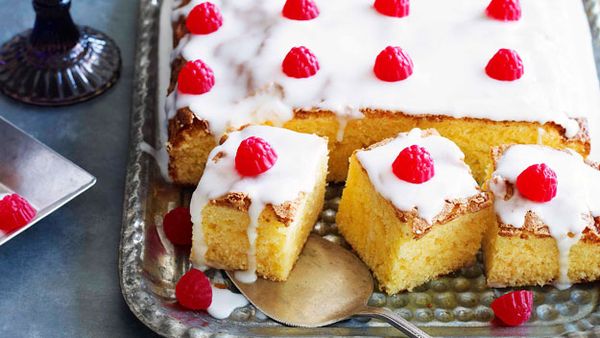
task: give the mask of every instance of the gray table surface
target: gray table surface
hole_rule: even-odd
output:
[[[98,180],[94,187],[39,223],[0,248],[0,337],[148,337],[154,334],[131,314],[120,293],[117,264],[128,144],[137,13],[138,2],[134,0],[74,0],[72,13],[76,22],[100,29],[115,39],[121,49],[123,61],[122,76],[117,85],[104,95],[89,102],[65,108],[42,108],[23,105],[0,95],[0,116],[4,117],[96,176]],[[0,0],[0,42],[7,41],[12,35],[32,26],[34,18],[31,1]]]

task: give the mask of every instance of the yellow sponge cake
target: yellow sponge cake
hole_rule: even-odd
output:
[[[250,126],[238,131],[229,133],[225,141],[210,153],[207,167],[193,195],[190,208],[194,225],[191,263],[200,268],[207,266],[239,271],[235,276],[241,281],[253,282],[257,274],[265,278],[278,281],[285,280],[292,268],[322,208],[327,170],[327,143],[325,139],[312,135],[298,133],[284,129],[265,126]]]
[[[572,283],[597,280],[600,276],[600,173],[597,165],[585,162],[577,153],[535,145],[514,145],[493,150],[495,170],[487,183],[489,190],[493,192],[495,213],[486,221],[491,225],[485,235],[483,247],[486,274],[488,285],[495,287],[553,284],[560,288],[569,287]]]
[[[520,0],[524,16],[513,22],[501,22],[485,15],[488,2],[467,0],[444,1],[434,0],[412,1],[408,17],[391,18],[379,12],[367,1],[330,0],[314,2],[319,12],[305,20],[289,19],[283,12],[284,1],[256,0],[224,0],[216,2],[208,11],[194,9],[207,4],[185,0],[176,3],[172,16],[174,47],[171,59],[171,83],[167,105],[169,166],[170,177],[177,183],[195,185],[201,176],[209,153],[224,133],[248,124],[272,125],[327,137],[330,154],[328,180],[344,181],[348,171],[348,159],[353,151],[415,128],[434,128],[461,148],[476,180],[482,182],[491,163],[488,148],[505,144],[542,144],[558,148],[571,148],[585,157],[590,151],[588,117],[600,110],[600,97],[587,19],[581,1],[547,0]],[[493,76],[487,66],[508,50],[511,57],[506,64],[495,64],[490,69],[508,72],[517,67],[519,76]],[[199,62],[203,67],[190,67]]]
[[[463,154],[456,145],[433,130],[414,130],[374,145],[365,150],[359,150],[351,156],[349,174],[339,208],[336,221],[342,235],[372,270],[384,290],[390,294],[416,287],[440,275],[448,273],[474,261],[480,245],[491,203],[486,193],[480,191],[467,166],[463,161]]]

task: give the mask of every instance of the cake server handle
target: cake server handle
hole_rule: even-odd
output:
[[[379,319],[383,320],[387,322],[411,338],[431,338],[431,336],[426,333],[413,324],[391,310],[384,307],[376,307],[366,306],[354,315],[358,316],[362,316],[366,317]]]

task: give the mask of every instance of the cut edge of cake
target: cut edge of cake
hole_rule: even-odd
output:
[[[434,219],[432,225],[421,218],[415,210],[407,211],[398,209],[392,202],[380,194],[370,180],[366,170],[357,158],[355,152],[351,157],[349,174],[340,204],[336,221],[341,234],[370,268],[378,279],[380,288],[389,294],[412,289],[438,276],[446,274],[475,262],[476,257],[486,225],[483,221],[491,209],[491,198],[488,193],[478,190],[477,194],[470,197],[447,201],[445,207]],[[368,150],[384,145],[392,140],[388,139],[366,148]],[[426,130],[423,135],[437,135],[436,131]]]
[[[348,168],[348,160],[353,151],[359,149],[417,127],[423,129],[433,128],[439,131],[441,135],[457,143],[466,155],[465,161],[470,166],[477,181],[482,182],[491,165],[489,158],[489,148],[503,144],[517,143],[532,144],[544,144],[557,148],[570,148],[587,157],[591,149],[586,119],[576,119],[581,129],[572,139],[565,136],[565,128],[555,123],[549,122],[543,125],[536,122],[514,121],[496,121],[466,117],[458,118],[442,115],[410,115],[398,112],[368,109],[362,110],[365,118],[347,120],[341,143],[336,136],[341,125],[335,113],[323,110],[308,110],[296,109],[293,119],[284,123],[283,128],[306,133],[312,133],[328,138],[330,153],[329,173],[328,180],[339,182],[345,180]],[[169,141],[167,147],[169,154],[169,173],[174,182],[183,185],[193,185],[198,182],[210,151],[217,143],[218,136],[213,135],[207,122],[196,117],[188,107],[177,110],[175,117],[169,121]],[[473,134],[468,131],[482,130],[487,128],[488,132]],[[483,141],[491,136],[496,139]],[[265,125],[273,124],[267,121]]]

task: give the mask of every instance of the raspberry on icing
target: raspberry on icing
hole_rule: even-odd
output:
[[[396,158],[392,165],[392,171],[398,178],[407,182],[417,184],[423,183],[429,181],[435,174],[434,162],[429,153],[426,149],[417,145],[412,145],[403,149]]]
[[[319,10],[316,4],[313,0],[287,0],[283,8],[282,12],[283,16],[289,19],[296,20],[311,20],[319,16]]]
[[[294,78],[307,78],[316,74],[320,68],[317,58],[309,49],[303,46],[295,47],[291,49],[283,60],[282,67],[283,72],[288,76]]]
[[[550,167],[543,163],[539,164],[535,164],[530,166],[526,169],[517,177],[516,184],[519,193],[529,200],[536,202],[547,202],[551,200],[556,196],[558,183],[556,174]]]
[[[192,310],[206,310],[212,304],[212,289],[210,281],[202,271],[192,268],[180,278],[176,285],[175,293],[177,301],[185,308]]]
[[[217,6],[209,2],[204,2],[194,7],[190,12],[186,20],[186,26],[192,34],[209,34],[218,30],[221,26],[223,22],[223,19]]]
[[[396,17],[404,17],[409,15],[410,5],[410,0],[375,0],[374,4],[374,8],[380,13],[387,16]]]
[[[4,197],[0,202],[0,236],[2,231],[7,234],[24,226],[30,222],[38,212],[31,205],[30,203],[18,194],[12,194]]]
[[[510,326],[517,326],[522,324],[529,320],[533,307],[533,292],[526,290],[520,290],[511,292],[510,292],[494,300],[490,305],[497,319],[503,324]]]
[[[486,13],[488,17],[498,20],[505,21],[518,21],[521,17],[521,11],[520,0],[492,0],[486,9]]]
[[[178,76],[178,89],[181,93],[188,94],[203,94],[211,90],[215,83],[215,78],[212,69],[205,64],[202,60],[197,60],[193,61],[188,61],[181,70]]]
[[[251,177],[260,175],[270,169],[276,162],[278,157],[276,153],[272,148],[270,144],[263,139],[258,137],[252,136],[242,141],[238,147],[235,159],[235,167],[238,173],[242,176],[247,176]]]
[[[399,47],[388,46],[377,56],[374,68],[374,73],[381,81],[394,82],[404,80],[413,74],[413,62],[409,55]]]
[[[492,58],[488,63],[485,69],[488,76],[494,79],[502,81],[513,81],[521,78],[524,73],[524,68],[522,60],[516,51],[508,49],[500,49]]]
[[[192,245],[192,230],[193,226],[189,209],[184,207],[178,207],[165,214],[163,221],[163,229],[167,237],[173,244],[180,245]]]

